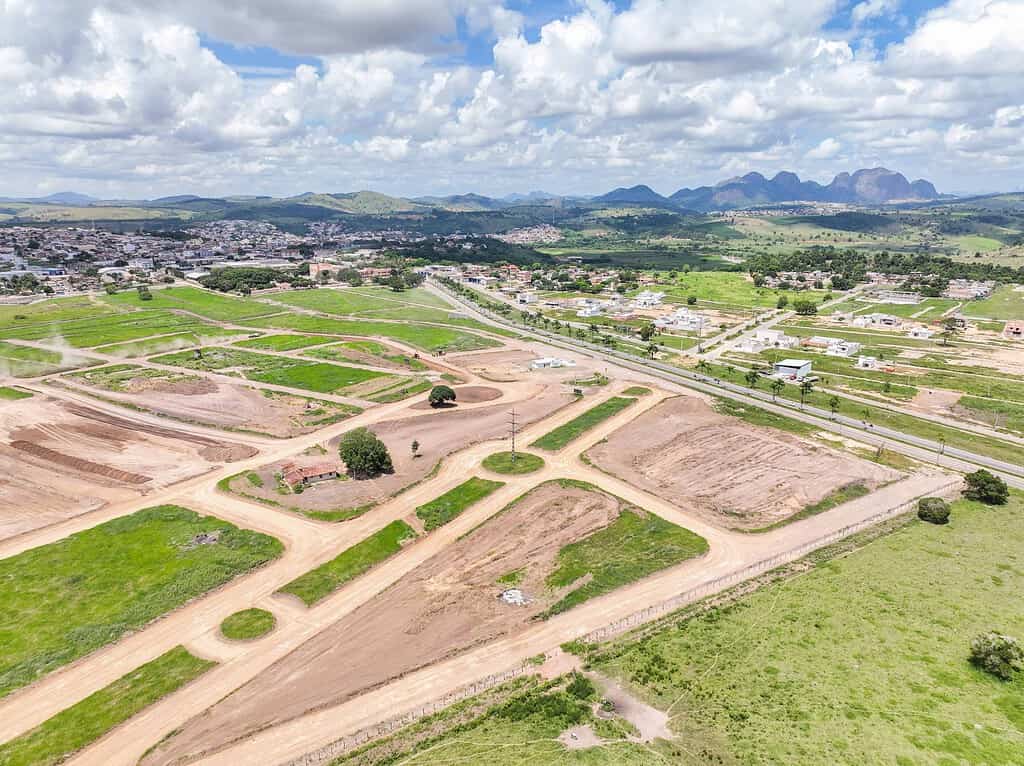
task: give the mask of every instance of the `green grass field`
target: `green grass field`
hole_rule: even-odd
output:
[[[1019,289],[1020,285],[1002,285],[997,287],[989,298],[983,300],[966,302],[961,310],[964,315],[974,317],[984,317],[1001,320],[1024,319],[1024,289]]]
[[[208,344],[215,344],[229,342],[240,336],[250,334],[243,331],[224,330],[213,327],[192,332],[177,333],[121,343],[99,346],[94,349],[102,353],[129,358],[140,357]]]
[[[452,352],[476,350],[501,346],[499,342],[480,336],[460,331],[453,328],[395,322],[377,322],[369,320],[323,318],[314,316],[289,314],[243,322],[248,326],[272,329],[288,329],[311,334],[328,334],[361,337],[377,337],[399,341],[427,352],[447,351]]]
[[[284,548],[277,540],[177,506],[158,506],[110,521],[58,541],[0,560],[0,635],[4,649],[0,659],[0,696],[5,695],[110,642],[218,586],[279,556]],[[216,542],[199,536],[213,534]]]
[[[234,297],[189,286],[179,286],[160,289],[151,289],[151,300],[141,300],[136,290],[127,290],[111,296],[104,296],[104,300],[117,307],[141,309],[175,309],[192,313],[208,319],[219,321],[231,321],[280,312],[278,307],[252,299]]]
[[[252,608],[233,613],[223,620],[220,629],[223,636],[231,640],[251,640],[267,634],[276,626],[276,620],[273,614],[265,610],[257,608]]]
[[[280,335],[270,335],[238,341],[232,345],[240,348],[273,351],[290,351],[333,342],[336,339],[326,336],[315,336],[282,334]]]
[[[308,606],[312,606],[344,585],[399,551],[405,541],[413,539],[417,536],[414,530],[402,520],[396,520],[365,539],[349,548],[333,559],[308,572],[282,587],[279,592],[292,594],[298,597]]]
[[[590,429],[617,414],[637,400],[633,398],[623,397],[613,397],[595,406],[573,419],[549,432],[533,442],[531,446],[551,451],[556,451],[561,449]]]
[[[0,763],[4,766],[54,766],[67,760],[75,753],[99,739],[109,731],[160,699],[172,693],[213,667],[216,663],[192,656],[184,647],[179,646],[142,666],[59,713],[28,732],[0,746]]]
[[[786,296],[790,303],[796,300],[809,300],[821,304],[827,292],[819,290],[787,291],[768,288],[757,288],[745,273],[718,271],[693,271],[685,274],[679,274],[674,282],[661,283],[649,289],[665,292],[666,298],[677,302],[684,301],[690,296],[697,296],[699,309],[702,301],[734,307],[751,308],[774,309],[780,297]]]
[[[77,348],[84,348],[124,343],[154,336],[194,332],[201,336],[215,337],[223,332],[220,328],[198,319],[164,310],[149,310],[145,311],[132,311],[82,319],[59,321],[49,319],[28,324],[0,325],[0,338],[38,341]]]
[[[588,576],[589,580],[568,592],[547,610],[545,617],[562,613],[586,601],[643,578],[653,573],[706,553],[708,549],[707,540],[687,530],[653,515],[626,507],[610,525],[560,549],[557,559],[557,568],[546,578],[549,588],[565,588]]]
[[[4,386],[0,386],[0,400],[9,401],[14,401],[32,397],[34,394],[29,391],[13,387]]]
[[[399,365],[411,371],[419,372],[429,369],[428,365],[416,358],[411,354],[394,353],[387,347],[374,341],[349,341],[307,350],[303,355],[315,358],[341,362],[366,363],[364,355],[389,363]]]
[[[518,475],[532,473],[544,467],[545,461],[539,456],[530,453],[516,452],[514,462],[512,452],[504,451],[487,456],[482,462],[482,466],[486,469],[499,474]]]
[[[35,324],[92,318],[113,313],[119,310],[87,296],[53,298],[25,305],[11,304],[0,305],[0,327],[25,326]]]
[[[416,516],[423,521],[424,529],[428,532],[447,524],[472,505],[486,497],[504,485],[503,482],[472,477],[440,496],[416,509]]]
[[[1019,554],[1024,542],[1024,498],[1016,493],[1006,507],[988,507],[964,501],[954,503],[951,525],[940,527],[917,522],[844,558],[833,560],[800,577],[770,585],[734,604],[685,621],[673,620],[643,641],[610,648],[595,664],[637,688],[652,704],[672,712],[672,729],[686,733],[687,751],[705,752],[706,762],[804,765],[833,764],[1017,764],[1024,749],[1024,679],[1002,683],[973,668],[967,661],[970,638],[989,629],[1024,637],[1024,602],[1012,596],[1024,586],[1024,573]]]
[[[100,364],[99,360],[90,358],[83,354],[75,352],[58,352],[0,341],[0,373],[23,378],[44,375],[91,365]]]

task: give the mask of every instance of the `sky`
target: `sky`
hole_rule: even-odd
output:
[[[369,189],[402,196],[543,191],[560,194],[597,194],[642,182],[665,194],[747,173],[789,170],[823,183],[839,172],[880,165],[932,181],[945,193],[1024,190],[1024,0],[318,0],[0,0],[0,196],[32,196],[72,190],[108,199],[154,198],[171,194],[288,196],[310,191],[335,193]]]

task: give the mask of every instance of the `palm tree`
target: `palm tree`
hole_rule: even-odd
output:
[[[833,421],[840,406],[840,400],[837,395],[832,395],[829,400],[828,403],[832,416]]]
[[[781,379],[777,378],[773,380],[770,386],[772,393],[772,397],[774,403],[778,394],[782,392],[785,387],[785,382]]]
[[[710,365],[706,359],[701,358],[697,364],[697,368],[703,373],[707,374],[710,369]]]
[[[806,395],[812,392],[813,388],[813,384],[812,381],[804,379],[800,384],[800,398],[801,408],[803,408]]]
[[[756,388],[757,383],[759,379],[760,375],[759,371],[755,369],[749,369],[744,376],[744,377],[749,387]]]
[[[658,352],[659,348],[656,343],[651,343],[647,346],[646,350],[649,356],[654,359]]]
[[[575,332],[576,338],[580,340],[585,340],[587,333],[583,328],[577,328]]]

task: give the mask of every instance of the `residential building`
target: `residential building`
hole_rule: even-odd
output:
[[[1003,330],[1003,336],[1008,339],[1013,340],[1019,340],[1024,339],[1024,321],[1020,320],[1013,320],[1007,322]]]

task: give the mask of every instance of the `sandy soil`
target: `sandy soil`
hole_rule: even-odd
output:
[[[219,441],[198,435],[124,418],[72,402],[38,396],[4,409],[0,424],[0,537],[6,537],[53,523],[118,501],[124,501],[210,470],[212,463],[227,462],[252,456],[256,450],[248,446]]]
[[[163,764],[226,744],[253,731],[344,700],[395,677],[523,627],[562,595],[543,586],[560,548],[610,524],[619,514],[619,502],[607,494],[549,484],[536,488],[510,510],[493,518],[409,573],[388,590],[348,614],[219,703],[197,717],[142,763]],[[521,588],[531,601],[523,606],[508,605],[498,597],[504,588],[496,582],[501,575],[523,568]]]
[[[366,480],[329,481],[314,485],[301,494],[282,496],[277,493],[275,475],[288,460],[277,461],[260,468],[258,472],[265,485],[261,488],[254,487],[242,476],[232,486],[249,494],[306,510],[333,510],[354,508],[382,501],[403,488],[426,477],[439,460],[452,452],[481,441],[506,437],[508,430],[509,413],[513,404],[499,404],[460,411],[459,407],[436,410],[429,413],[383,422],[370,427],[387,445],[394,464],[394,473]],[[517,421],[524,426],[543,418],[572,401],[560,385],[537,385],[536,394],[516,403]],[[301,466],[337,457],[338,438],[328,443],[326,456],[297,457],[292,460]],[[420,443],[420,457],[413,458],[409,447],[414,439]]]
[[[661,403],[611,435],[605,443],[596,445],[587,453],[597,466],[687,510],[697,513],[710,523],[743,529],[755,529],[786,518],[850,482],[859,481],[872,488],[899,477],[895,471],[773,429],[752,427],[740,420],[715,413],[709,406],[691,397],[678,397]]]
[[[140,378],[129,386],[128,392],[122,393],[85,385],[73,379],[63,381],[71,388],[98,394],[113,401],[123,402],[152,413],[183,421],[225,429],[246,430],[282,438],[288,438],[312,432],[318,428],[311,423],[317,418],[306,416],[309,399],[278,392],[268,396],[259,390],[248,386],[227,384],[200,377],[195,380],[174,382],[160,379]],[[321,417],[327,417],[329,413],[325,412]]]
[[[635,726],[640,734],[635,741],[648,742],[658,738],[671,740],[674,736],[668,726],[669,718],[668,714],[640,700],[610,678],[594,673],[588,673],[601,691],[601,696],[609,700],[614,704],[615,714],[625,719]]]
[[[586,749],[602,745],[605,741],[597,735],[589,724],[585,724],[572,727],[563,732],[557,739],[569,750]]]
[[[543,353],[519,349],[506,349],[497,351],[483,352],[474,352],[446,357],[449,361],[486,380],[498,382],[508,382],[535,379],[565,381],[575,377],[588,377],[597,369],[593,360],[556,349],[549,349]],[[532,370],[530,364],[536,359],[545,356],[554,356],[573,360],[577,362],[576,366],[563,368]]]

